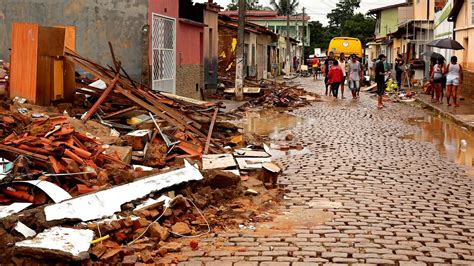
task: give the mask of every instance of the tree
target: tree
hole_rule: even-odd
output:
[[[296,12],[299,5],[299,1],[297,0],[278,0],[278,2],[275,0],[271,0],[269,5],[273,6],[275,11],[277,11],[279,15],[294,15]]]
[[[311,39],[310,40],[310,46],[305,48],[305,54],[313,54],[315,48],[320,48],[324,49],[328,47],[329,45],[330,40],[334,37],[329,31],[327,27],[323,26],[323,24],[318,21],[311,21],[308,25],[309,27]]]
[[[345,22],[342,26],[341,30],[343,36],[348,36],[360,39],[363,44],[367,43],[369,38],[373,36],[374,34],[376,22],[373,18],[366,16],[360,13],[358,13]]]
[[[292,65],[291,62],[291,48],[289,32],[290,28],[290,15],[291,15],[295,14],[297,9],[299,5],[299,1],[297,0],[279,0],[277,4],[276,0],[271,0],[270,3],[275,9],[278,13],[280,15],[286,15],[287,17],[286,40],[286,49],[285,53],[286,53],[285,67],[285,71],[287,75],[290,74]]]
[[[259,4],[259,0],[246,0],[246,9],[249,10],[264,10],[265,8],[261,5]],[[238,6],[239,0],[231,0],[231,3],[228,4],[227,9],[228,10],[234,10],[232,11],[238,10]]]
[[[351,19],[354,15],[356,9],[360,7],[360,0],[341,0],[336,4],[336,8],[332,10],[327,16],[329,20],[329,28],[335,33],[340,32],[341,28],[347,20]]]

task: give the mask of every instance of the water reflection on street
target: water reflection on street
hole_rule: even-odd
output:
[[[415,125],[421,128],[421,131],[415,134],[405,136],[403,139],[408,139],[420,141],[426,141],[434,144],[440,153],[450,161],[466,167],[469,173],[474,173],[473,161],[474,149],[474,138],[473,133],[453,122],[439,116],[431,115],[427,115],[424,117],[408,120],[410,124]]]
[[[248,112],[246,113],[241,125],[244,133],[254,133],[259,135],[268,136],[276,135],[282,131],[294,128],[295,127],[304,121],[304,119],[300,117],[294,116],[286,112],[281,111],[277,109],[266,109],[261,111],[255,112]]]

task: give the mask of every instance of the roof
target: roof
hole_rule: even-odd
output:
[[[247,20],[256,21],[266,21],[274,20],[276,21],[285,20],[288,18],[285,16],[279,16],[277,12],[278,11],[269,10],[265,10],[259,11],[255,10],[251,10],[246,12],[246,18]],[[232,17],[238,17],[238,11],[233,11],[225,10],[227,11],[223,11],[219,12],[219,14],[226,15]],[[297,15],[299,16],[290,16],[290,20],[293,21],[299,21],[303,20],[303,16],[301,15]],[[310,20],[310,16],[304,16],[304,21],[308,21]]]
[[[277,34],[265,27],[251,22],[246,21],[245,25],[245,29],[246,31],[255,33],[260,34],[264,34],[273,36],[277,36]],[[238,20],[229,16],[225,15],[219,14],[219,24],[225,26],[236,29],[238,28]]]
[[[407,1],[406,2],[395,4],[385,6],[369,10],[367,13],[368,14],[374,14],[384,10],[395,8],[406,6],[410,5]]]

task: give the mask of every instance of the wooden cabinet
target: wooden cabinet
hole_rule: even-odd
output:
[[[68,36],[68,48],[75,48],[75,42],[73,46],[71,39],[74,39],[71,34],[75,35],[75,29],[70,27],[44,27],[37,24],[25,23],[14,23],[12,33],[11,67],[10,78],[10,98],[18,96],[27,99],[29,103],[40,105],[49,105],[52,101],[59,100],[70,100],[73,95],[75,83],[74,76],[74,66],[64,58],[64,54],[66,45],[66,36]],[[74,29],[74,33],[70,32]],[[69,30],[69,34],[65,33]]]

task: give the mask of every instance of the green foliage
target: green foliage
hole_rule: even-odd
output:
[[[329,43],[333,36],[328,30],[328,28],[324,26],[318,21],[312,21],[307,25],[309,26],[311,38],[309,47],[305,47],[305,54],[309,55],[314,53],[314,49],[316,48],[320,48],[324,49],[328,47]]]
[[[269,5],[273,6],[274,10],[278,12],[279,15],[292,15],[296,14],[297,9],[299,5],[299,1],[297,0],[271,0]]]
[[[327,16],[329,20],[329,27],[333,29],[335,29],[339,28],[343,26],[345,22],[353,16],[356,9],[360,7],[360,0],[341,0],[336,4],[336,8],[331,11]]]
[[[353,37],[360,39],[363,44],[367,43],[369,38],[373,36],[374,34],[376,22],[373,18],[366,16],[360,13],[358,13],[350,18],[350,19],[345,21],[341,28],[342,36],[346,36]]]
[[[266,8],[259,4],[259,0],[246,0],[246,9],[249,10],[264,10],[268,8]],[[239,3],[239,0],[231,0],[231,3],[228,4],[227,9],[228,10],[238,10]]]

